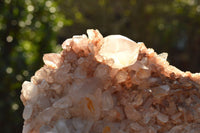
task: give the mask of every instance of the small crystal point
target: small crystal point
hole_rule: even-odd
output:
[[[158,56],[164,59],[165,60],[167,60],[168,55],[169,54],[164,52],[158,55]]]
[[[25,81],[22,85],[22,94],[23,96],[26,100],[30,100],[34,98],[34,97],[38,95],[38,87],[32,83],[28,81]]]
[[[30,118],[32,114],[33,108],[31,107],[33,106],[29,104],[25,106],[23,113],[23,118],[26,120]]]
[[[57,69],[58,68],[62,65],[62,58],[60,54],[52,53],[48,53],[50,54],[44,54],[43,59],[44,63],[51,68]]]

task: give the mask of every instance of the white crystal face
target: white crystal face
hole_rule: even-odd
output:
[[[37,86],[32,83],[28,81],[25,81],[22,85],[22,93],[25,99],[28,100],[32,99],[33,97],[37,96],[38,92],[38,90]]]
[[[100,55],[106,60],[112,59],[114,62],[111,67],[115,68],[119,68],[120,69],[126,67],[135,63],[137,59],[139,51],[140,45],[133,41],[128,38],[121,35],[111,35],[104,38],[104,42],[99,52]],[[109,63],[108,65],[110,65]]]

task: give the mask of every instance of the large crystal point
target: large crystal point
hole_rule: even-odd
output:
[[[106,37],[105,36],[103,44],[99,52],[100,55],[103,56],[104,59],[108,60],[110,59],[114,61],[112,65],[110,65],[114,68],[120,68],[118,69],[129,66],[135,63],[137,60],[139,52],[140,45],[133,41],[128,38],[121,35],[111,35]]]

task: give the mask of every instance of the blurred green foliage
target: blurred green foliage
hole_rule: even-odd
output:
[[[86,29],[92,28],[97,29],[105,36],[111,34],[122,34],[136,41],[142,41],[149,47],[153,47],[158,52],[169,52],[169,61],[182,70],[189,70],[193,72],[200,71],[200,0],[167,0],[165,1],[153,0],[71,0],[2,0],[0,2],[0,122],[1,132],[5,133],[18,132],[22,131],[23,120],[22,117],[23,106],[19,98],[21,89],[21,85],[24,80],[29,80],[36,70],[43,66],[42,59],[43,54],[49,52],[56,52],[60,51],[60,46],[56,44],[61,44],[66,38],[70,38],[74,35],[86,33]]]

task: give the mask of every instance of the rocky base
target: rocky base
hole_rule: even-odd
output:
[[[200,129],[200,74],[192,74],[189,72],[183,72],[172,66],[166,61],[167,54],[163,53],[158,55],[151,49],[147,49],[143,43],[137,43],[125,37],[118,35],[113,35],[103,38],[101,34],[96,30],[88,30],[88,37],[85,35],[79,36],[75,36],[71,39],[68,39],[62,44],[63,50],[60,54],[53,53],[45,54],[43,58],[45,65],[35,73],[35,75],[31,78],[31,82],[25,81],[22,86],[22,90],[21,99],[25,107],[23,114],[24,122],[23,133],[102,133],[175,133],[179,132],[184,133],[199,133]]]

